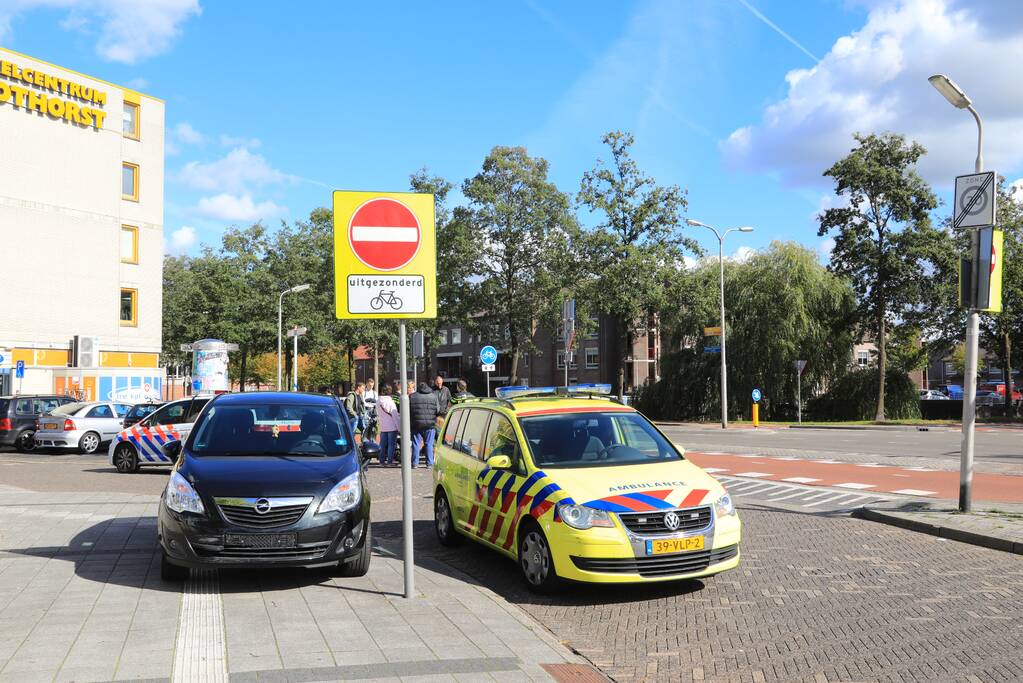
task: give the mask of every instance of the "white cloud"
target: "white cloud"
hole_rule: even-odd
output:
[[[205,141],[205,136],[194,128],[187,122],[180,122],[172,129],[172,133],[175,140],[188,145],[202,145]]]
[[[271,201],[255,203],[249,193],[238,196],[226,193],[222,193],[214,196],[201,198],[195,210],[200,215],[214,219],[233,222],[254,222],[279,216],[287,213],[287,207],[280,206]]]
[[[747,246],[739,246],[731,256],[725,257],[729,260],[738,263],[744,263],[756,254],[756,250]]]
[[[219,135],[219,141],[222,146],[229,147],[242,147],[252,149],[259,148],[262,144],[260,139],[256,138],[250,138],[226,135]]]
[[[823,259],[830,261],[831,255],[836,243],[834,238],[830,237],[827,237],[818,244],[818,252]]]
[[[1009,184],[1009,193],[1015,200],[1023,202],[1023,178],[1020,178]]]
[[[137,90],[143,90],[148,88],[149,82],[146,78],[142,77],[137,77],[127,81],[125,84],[128,87]]]
[[[189,250],[196,243],[196,232],[194,227],[188,226],[184,226],[172,232],[169,242],[165,244],[165,249],[168,254],[181,254]]]
[[[255,154],[242,147],[237,147],[221,158],[208,163],[193,161],[185,165],[174,177],[179,182],[189,187],[206,191],[218,190],[223,192],[240,194],[253,188],[290,181],[291,177],[271,167],[261,155]]]
[[[972,171],[976,142],[976,126],[971,116],[948,105],[926,80],[933,73],[947,73],[970,95],[985,121],[985,157],[989,167],[1005,171],[1023,165],[1023,137],[1016,133],[1023,125],[1023,91],[1005,80],[1004,66],[1023,63],[1023,16],[1015,4],[1003,3],[1002,11],[995,11],[983,0],[904,0],[873,5],[862,29],[839,38],[825,57],[814,68],[791,70],[785,77],[789,89],[786,98],[765,108],[761,122],[737,129],[721,144],[726,163],[732,168],[776,174],[788,185],[830,185],[820,174],[853,147],[852,133],[897,131],[924,144],[928,152],[919,165],[925,178],[943,187],[950,185],[955,174]]]
[[[94,37],[96,52],[106,60],[130,64],[166,52],[181,32],[181,25],[190,18],[202,14],[198,0],[12,0],[7,0],[0,10],[0,42],[9,38],[12,20],[17,16],[38,9],[68,10],[68,14],[60,23],[61,28]]]

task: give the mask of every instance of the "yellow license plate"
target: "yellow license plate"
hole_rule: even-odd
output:
[[[646,542],[647,548],[647,555],[667,554],[693,551],[705,549],[705,536],[694,536],[685,538],[650,540]]]
[[[55,423],[47,423],[44,425],[44,429],[49,430],[56,430],[59,426]]]

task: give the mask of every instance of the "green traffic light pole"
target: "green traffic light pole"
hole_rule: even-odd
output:
[[[969,309],[966,333],[966,350],[962,426],[959,510],[965,512],[970,511],[972,504],[973,469],[976,408],[976,394],[979,348],[979,312],[974,306],[977,287],[977,273],[971,273]],[[975,164],[975,173],[984,171],[983,154],[983,124],[980,116],[963,90],[944,74],[936,74],[927,80],[956,108],[968,110],[976,120],[978,130],[977,153]],[[971,253],[976,253],[979,239],[978,230],[974,227],[971,231]]]

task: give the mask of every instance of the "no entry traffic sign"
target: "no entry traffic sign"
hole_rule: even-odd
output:
[[[419,221],[413,211],[402,202],[389,198],[376,198],[366,202],[356,209],[349,222],[348,237],[353,254],[365,265],[376,270],[388,272],[396,270],[406,265],[414,258],[420,247],[422,235]]]
[[[338,318],[354,319],[409,318],[436,318],[436,239],[434,221],[434,198],[432,194],[335,191],[334,196],[335,312]]]

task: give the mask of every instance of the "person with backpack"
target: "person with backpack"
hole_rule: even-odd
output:
[[[349,391],[345,398],[344,403],[349,419],[353,436],[355,436],[357,429],[366,430],[365,414],[366,410],[364,399],[365,384],[359,381],[355,386],[353,390]]]

